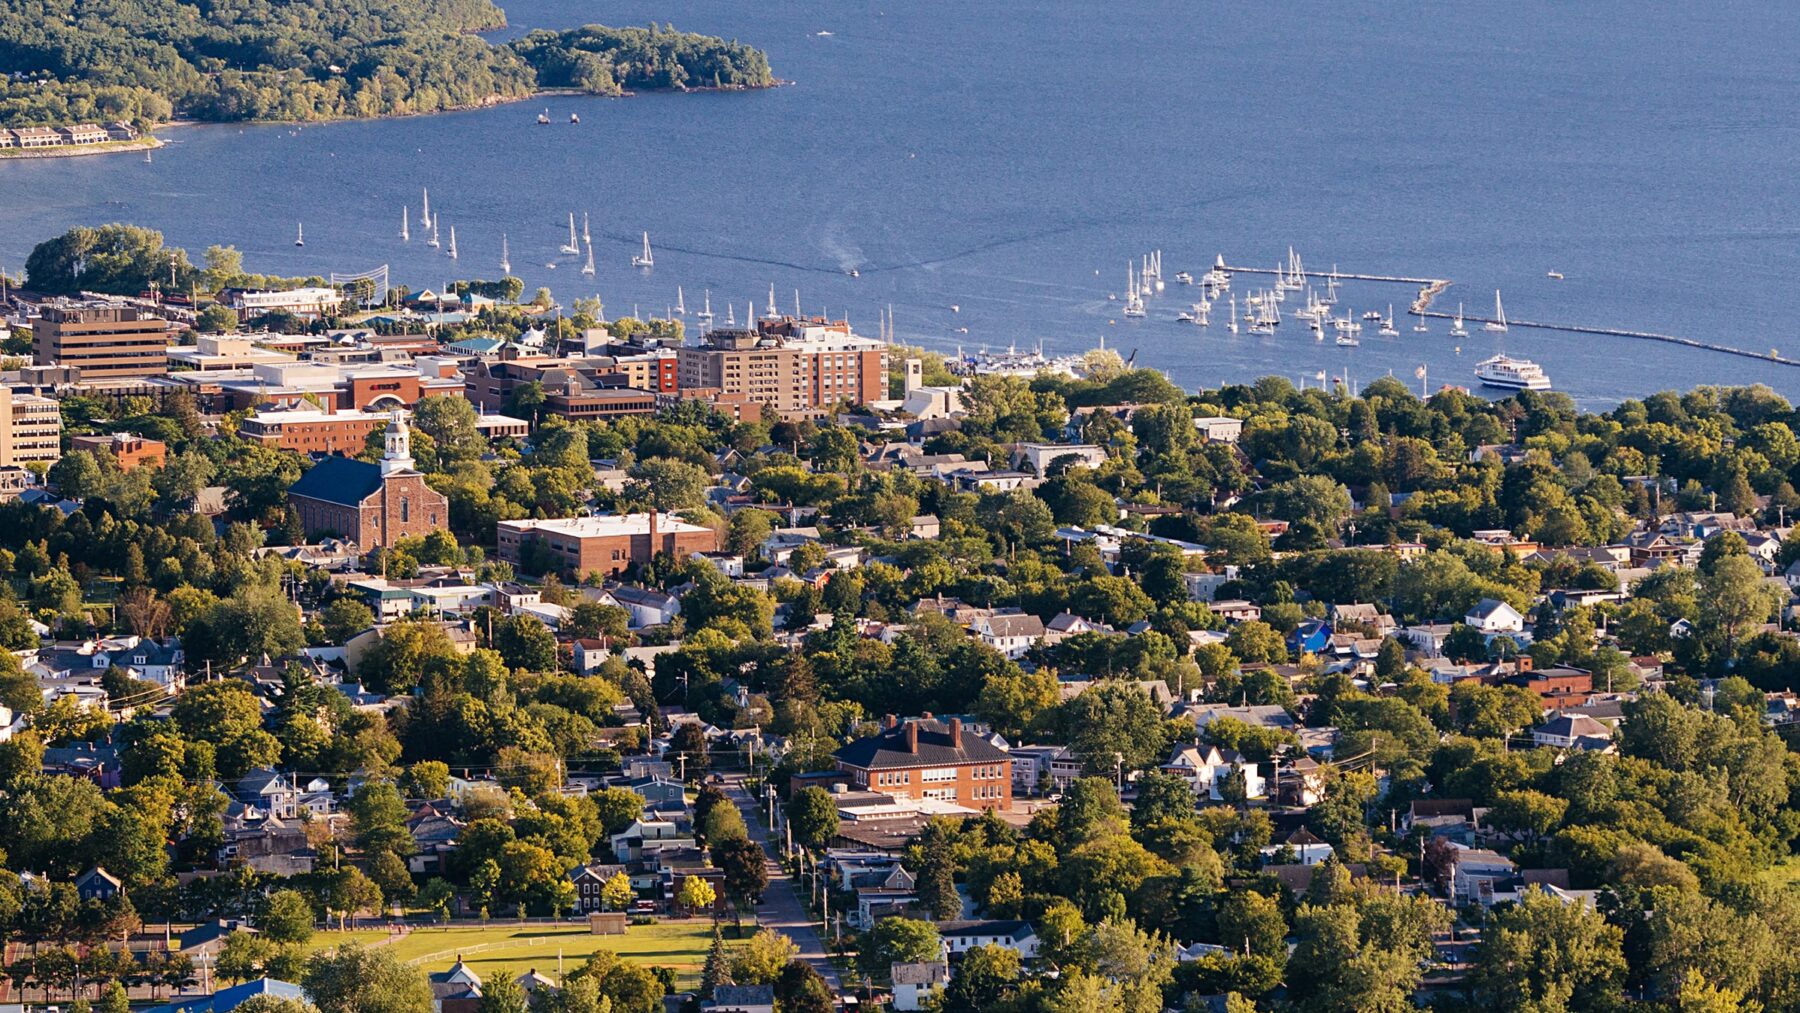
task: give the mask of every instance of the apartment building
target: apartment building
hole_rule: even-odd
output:
[[[728,398],[742,396],[785,418],[817,417],[838,403],[862,404],[885,397],[887,345],[877,340],[857,336],[845,321],[784,318],[761,321],[755,330],[715,330],[707,334],[702,345],[677,349],[678,379],[681,389],[711,389]]]
[[[60,458],[62,422],[59,402],[25,391],[0,386],[0,467],[17,467],[29,462],[54,462]]]
[[[58,300],[44,305],[40,316],[32,323],[34,363],[41,366],[54,365],[79,369],[82,381],[164,375],[168,370],[168,343],[173,324],[142,308],[119,302]]]
[[[75,436],[71,440],[71,449],[98,453],[103,452],[113,455],[122,471],[130,471],[138,467],[159,467],[166,461],[168,447],[164,442],[130,433],[86,435]]]

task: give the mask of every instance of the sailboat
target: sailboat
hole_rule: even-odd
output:
[[[1128,260],[1128,279],[1126,301],[1122,312],[1125,317],[1132,318],[1141,318],[1147,315],[1143,304],[1139,280],[1133,273],[1133,266]]]
[[[703,310],[697,315],[697,319],[702,322],[710,324],[713,318],[713,314],[710,308],[710,290],[705,290]]]
[[[1485,324],[1483,330],[1491,332],[1506,332],[1508,328],[1501,300],[1500,290],[1496,289],[1495,314],[1494,319]]]
[[[574,217],[571,211],[568,216],[568,241],[560,247],[560,253],[573,255],[581,253],[581,248],[577,242]]]
[[[421,229],[430,229],[433,225],[433,220],[430,209],[428,188],[422,188],[422,202]]]
[[[728,303],[728,317],[725,326],[734,328],[736,327],[735,312],[734,304]]]
[[[404,242],[410,242],[409,215],[409,208],[403,206],[403,218],[402,227],[399,234]]]
[[[1418,310],[1418,319],[1411,329],[1416,333],[1425,333],[1429,332],[1428,318],[1426,314],[1425,306],[1421,304]]]
[[[594,276],[595,272],[595,265],[592,245],[591,242],[587,244],[587,258],[581,270],[582,275],[588,277]]]
[[[1239,327],[1237,317],[1237,301],[1234,293],[1230,298],[1230,314],[1229,331],[1234,334],[1239,332]]]
[[[297,247],[305,247],[303,228],[303,224],[297,224],[297,235],[294,244]]]
[[[458,255],[455,230],[453,224],[450,228],[450,234],[447,255],[452,259],[458,259]]]
[[[776,303],[774,284],[771,283],[769,291],[766,316],[770,318],[775,318],[779,316],[778,309]]]
[[[437,219],[433,219],[431,226],[431,230],[430,237],[427,242],[428,246],[435,249],[440,247],[439,234],[439,224]]]
[[[632,256],[632,263],[633,267],[653,268],[654,262],[650,242],[646,231],[642,236],[642,254]]]
[[[144,154],[144,160],[145,164],[152,164],[153,162],[152,152],[150,150],[146,150]],[[1560,275],[1556,276],[1560,278]]]
[[[1378,331],[1378,336],[1389,337],[1395,337],[1400,334],[1394,326],[1393,309],[1392,304],[1389,304],[1387,316]]]
[[[584,243],[591,247],[591,235],[589,229],[589,216],[587,212],[584,212],[582,222],[582,231],[581,236]]]
[[[508,241],[506,234],[503,232],[502,243],[502,253],[500,264],[503,273],[510,274],[511,268]]]
[[[674,315],[685,316],[686,314],[685,303],[682,288],[678,284],[677,299],[673,311]]]
[[[1468,333],[1464,325],[1464,321],[1463,304],[1459,302],[1457,313],[1449,333],[1453,337],[1467,337]]]

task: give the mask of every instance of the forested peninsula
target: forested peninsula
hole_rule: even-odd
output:
[[[745,44],[656,25],[645,28],[584,27],[564,32],[537,31],[508,44],[492,44],[474,33],[506,26],[505,12],[487,0],[155,0],[0,0],[0,128],[123,120],[144,128],[177,117],[216,122],[259,120],[313,121],[427,113],[525,98],[541,88],[573,88],[613,96],[633,90],[765,87],[775,83],[765,53]]]

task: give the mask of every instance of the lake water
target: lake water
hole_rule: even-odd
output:
[[[1800,399],[1800,369],[1638,341],[1516,329],[1460,339],[1410,332],[1410,286],[1347,285],[1339,309],[1398,308],[1400,338],[1378,338],[1371,324],[1354,350],[1316,342],[1292,316],[1273,338],[1179,325],[1176,270],[1203,271],[1220,252],[1231,262],[1272,268],[1293,245],[1311,269],[1453,278],[1437,308],[1488,311],[1499,287],[1512,317],[1652,330],[1800,357],[1791,322],[1800,280],[1800,72],[1791,58],[1800,7],[1729,2],[1686,7],[1615,2],[1212,4],[1149,0],[1123,6],[1037,0],[995,5],[913,0],[633,0],[600,6],[564,0],[516,0],[506,5],[515,29],[660,20],[761,45],[790,86],[759,93],[567,98],[433,117],[295,128],[216,126],[175,129],[151,165],[132,155],[0,163],[0,265],[17,268],[33,243],[76,224],[123,220],[158,228],[195,253],[214,242],[237,244],[251,269],[288,274],[359,271],[382,264],[414,289],[461,277],[497,276],[501,234],[509,236],[514,273],[567,301],[598,292],[609,314],[664,312],[682,285],[691,314],[709,289],[715,311],[765,303],[773,283],[781,307],[844,314],[873,334],[877,309],[893,305],[899,339],[944,350],[1036,344],[1063,353],[1105,342],[1191,387],[1278,373],[1297,378],[1346,373],[1357,382],[1428,366],[1430,384],[1470,383],[1473,363],[1497,350],[1537,360],[1581,404],[1596,407],[1671,386],[1763,382]],[[1127,259],[1161,248],[1170,285],[1141,321],[1118,317]],[[558,252],[569,211],[591,213],[600,272],[591,281]],[[421,186],[459,238],[459,263],[425,247],[416,230]],[[643,230],[657,250],[653,273],[628,266]],[[398,241],[402,205],[412,206],[414,241]],[[292,246],[296,222],[305,222],[307,247]],[[546,104],[554,125],[533,125]]]

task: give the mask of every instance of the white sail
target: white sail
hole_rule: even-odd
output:
[[[677,299],[673,311],[676,315],[685,316],[686,312],[683,292],[681,286],[678,285]]]
[[[421,228],[426,229],[431,228],[434,224],[430,209],[428,188],[422,188],[422,203]]]
[[[500,267],[504,273],[510,274],[511,268],[508,241],[506,234],[503,233],[502,244],[502,254],[500,262]]]
[[[774,284],[771,283],[769,290],[766,316],[770,318],[775,318],[779,316],[776,300]]]
[[[696,317],[703,322],[710,322],[713,318],[713,314],[710,308],[710,290],[705,290],[703,309]]]
[[[633,266],[649,268],[654,266],[654,259],[647,231],[642,234],[642,253],[631,258]]]
[[[447,252],[448,256],[452,259],[458,258],[455,230],[453,224],[450,228],[449,244]]]
[[[1506,332],[1508,328],[1502,304],[1500,291],[1496,288],[1495,301],[1495,312],[1494,319],[1484,325],[1484,330],[1492,332]]]
[[[297,235],[294,245],[297,247],[302,247],[305,245],[303,228],[303,224],[297,224]]]
[[[403,220],[400,235],[403,241],[410,242],[409,217],[409,208],[403,206]]]
[[[571,211],[568,216],[568,239],[560,248],[560,252],[564,254],[578,254],[582,251],[578,244],[574,216]]]
[[[582,222],[582,239],[585,244],[591,245],[591,236],[589,228],[589,215],[584,210]]]
[[[586,246],[587,258],[581,270],[582,276],[592,277],[596,272],[593,250],[591,243]]]

